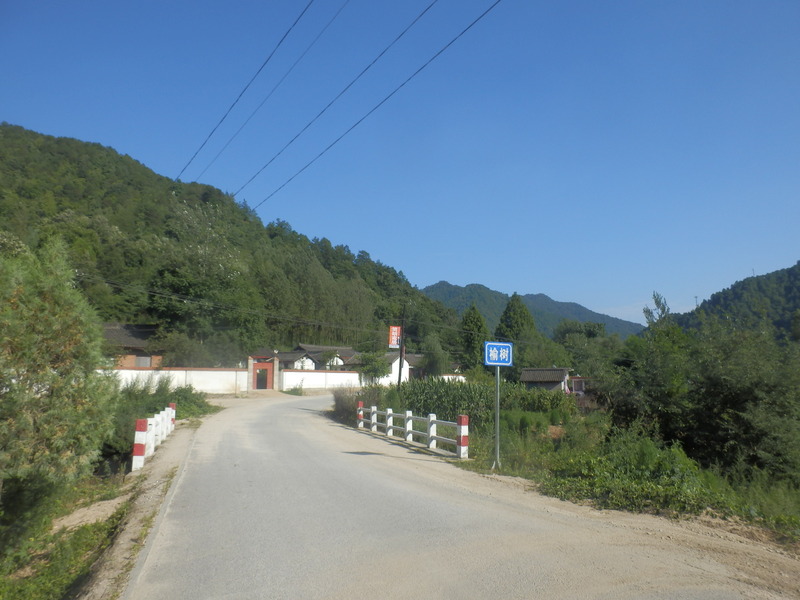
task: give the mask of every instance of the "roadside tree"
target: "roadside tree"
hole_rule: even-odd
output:
[[[9,481],[18,488],[26,482],[40,486],[72,480],[86,472],[98,455],[102,442],[110,432],[115,393],[113,380],[97,371],[102,365],[102,333],[97,317],[72,281],[72,274],[64,258],[65,250],[62,244],[54,242],[45,246],[37,255],[11,243],[0,244],[0,403],[0,504],[6,504],[3,492],[9,492]]]

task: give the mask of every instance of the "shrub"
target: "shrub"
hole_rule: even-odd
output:
[[[194,418],[215,412],[220,409],[207,402],[204,394],[188,386],[172,389],[168,380],[161,378],[156,384],[152,377],[142,381],[133,381],[122,387],[119,393],[119,400],[114,416],[114,430],[104,445],[103,456],[108,461],[125,461],[132,451],[136,419],[149,417],[165,408],[171,403],[176,403],[176,419]]]
[[[343,423],[351,424],[355,423],[358,399],[355,389],[342,387],[334,389],[333,393],[334,399],[334,408],[333,413],[335,418],[339,421]]]

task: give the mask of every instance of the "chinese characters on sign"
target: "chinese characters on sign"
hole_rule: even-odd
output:
[[[400,348],[401,335],[402,335],[401,328],[400,326],[389,326],[389,348]]]
[[[484,364],[487,366],[513,366],[513,345],[510,343],[496,342],[484,342]]]

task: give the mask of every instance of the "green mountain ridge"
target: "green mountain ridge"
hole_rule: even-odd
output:
[[[410,351],[418,350],[426,336],[435,332],[445,347],[456,346],[458,318],[455,312],[430,299],[412,286],[401,272],[372,259],[367,252],[353,252],[324,238],[310,240],[280,220],[264,225],[253,211],[214,187],[193,183],[181,183],[157,174],[135,160],[98,144],[48,136],[5,123],[0,126],[0,249],[4,232],[36,249],[50,237],[62,238],[79,286],[104,321],[157,324],[163,348],[190,363],[236,364],[246,352],[264,348],[291,347],[299,342],[350,345],[362,350],[384,350],[389,324],[398,324],[406,316],[406,338]]]
[[[702,313],[744,323],[752,323],[765,320],[773,324],[781,335],[791,335],[800,340],[800,260],[794,266],[757,276],[749,277],[713,294],[693,311],[675,315],[676,321],[684,328],[696,327]]]
[[[557,325],[564,319],[582,322],[593,322],[605,324],[607,333],[619,335],[622,339],[640,332],[644,329],[642,325],[595,312],[576,303],[555,301],[543,293],[522,295],[522,300],[533,316],[538,330],[551,338]],[[470,284],[466,286],[457,286],[443,280],[435,284],[423,288],[422,292],[431,298],[437,300],[460,314],[474,303],[486,320],[490,330],[494,330],[510,297],[508,294],[492,290],[480,284]]]

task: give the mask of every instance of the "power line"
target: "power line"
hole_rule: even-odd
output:
[[[208,135],[200,146],[181,170],[175,179],[179,180],[182,175],[230,113],[253,82],[272,58],[275,53],[309,8],[313,4],[314,0],[309,0],[308,3],[279,41],[256,72],[242,90],[234,101]]]
[[[401,33],[387,46],[352,80],[312,119],[264,165],[233,194],[235,196],[239,193],[273,162],[311,126],[374,65],[439,1],[433,0],[427,7],[423,9]]]
[[[345,137],[376,111],[421,72],[480,21],[503,0],[495,0],[495,2],[491,5],[480,15],[429,59],[410,76],[385,97],[324,149],[282,184],[251,209],[255,210],[279,192],[318,160]]]
[[[337,18],[351,0],[345,0],[338,10],[290,67],[272,89],[239,128],[230,138],[216,155],[200,173],[197,177],[199,180],[206,172],[217,160],[250,121],[281,85],[288,76],[303,59],[330,26]]]

